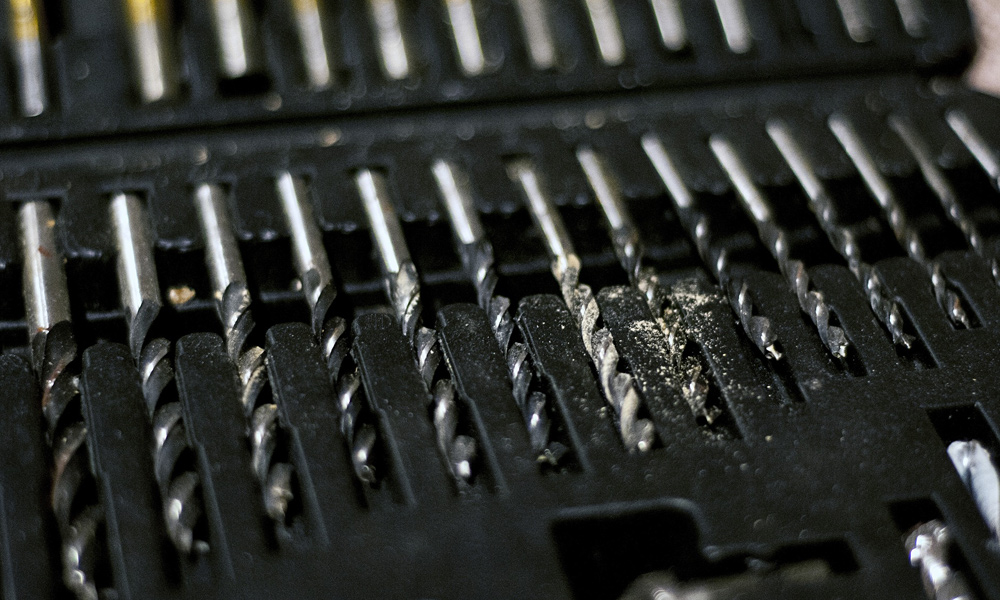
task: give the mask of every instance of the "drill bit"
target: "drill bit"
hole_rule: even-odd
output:
[[[621,29],[614,5],[612,0],[584,0],[599,54],[603,63],[608,66],[619,66],[625,59],[626,51]]]
[[[134,66],[138,81],[139,96],[143,103],[151,103],[170,99],[176,96],[178,83],[174,59],[169,8],[163,0],[124,0]]]
[[[939,520],[935,519],[917,526],[906,538],[904,542],[912,566],[919,567],[926,594],[932,600],[972,600],[974,596],[963,574],[953,568],[949,561],[954,543],[947,526]]]
[[[754,182],[743,160],[729,142],[721,136],[715,135],[710,138],[710,147],[732,183],[745,211],[755,224],[759,237],[774,258],[798,301],[800,308],[812,321],[824,345],[833,357],[839,361],[846,360],[849,343],[843,330],[830,324],[830,311],[821,292],[814,288],[802,261],[790,257],[789,233],[781,227],[775,219],[772,210],[760,189]]]
[[[994,538],[1000,541],[1000,472],[989,451],[977,440],[951,442],[947,448],[947,452],[960,477],[972,496],[980,512],[988,526]]]
[[[553,32],[549,13],[545,0],[514,0],[517,10],[532,67],[537,70],[546,70],[556,68],[559,59],[557,47]]]
[[[767,132],[805,192],[809,207],[832,245],[847,263],[849,269],[862,286],[874,314],[890,334],[895,344],[907,350],[913,347],[914,337],[905,332],[905,323],[902,312],[897,302],[892,298],[872,266],[861,257],[861,250],[850,231],[838,223],[832,198],[794,135],[790,126],[779,119],[767,122]]]
[[[615,251],[621,265],[628,275],[632,286],[642,293],[667,340],[670,353],[668,360],[671,367],[671,377],[674,388],[688,404],[695,416],[710,424],[722,413],[718,407],[708,407],[709,387],[703,376],[701,363],[694,357],[685,355],[688,340],[679,315],[673,307],[665,305],[669,295],[653,268],[643,266],[643,245],[638,230],[635,226],[620,189],[610,174],[602,158],[591,147],[579,147],[576,154],[609,230]]]
[[[753,48],[753,34],[743,0],[714,0],[727,44],[731,52],[738,54],[746,54]]]
[[[276,186],[291,239],[294,265],[311,313],[311,326],[327,364],[328,371],[337,391],[337,404],[341,417],[341,430],[349,449],[355,476],[364,483],[374,485],[377,476],[373,459],[373,452],[377,439],[375,427],[364,419],[364,394],[357,366],[350,368],[348,359],[351,342],[346,320],[329,314],[336,295],[336,289],[330,264],[322,239],[321,233],[313,217],[305,181],[286,171],[278,175]]]
[[[212,23],[215,29],[219,66],[222,77],[226,79],[237,79],[254,74],[262,67],[260,52],[256,39],[255,20],[250,0],[210,0]]]
[[[673,52],[678,52],[684,49],[688,43],[686,26],[683,18],[681,0],[650,0],[661,38],[664,47]]]
[[[829,126],[861,175],[867,187],[880,206],[896,238],[911,259],[915,260],[927,269],[935,298],[954,326],[968,328],[970,324],[959,296],[951,289],[939,263],[929,259],[917,229],[910,223],[903,211],[902,206],[888,182],[880,172],[869,150],[864,144],[851,122],[843,115],[835,114],[829,118]]]
[[[606,328],[598,326],[600,311],[590,287],[579,283],[581,263],[563,222],[555,206],[544,190],[533,165],[529,159],[518,157],[507,164],[508,174],[521,191],[533,220],[543,236],[551,263],[551,270],[560,288],[566,305],[578,324],[584,345],[596,369],[602,393],[616,415],[623,444],[629,452],[648,452],[655,442],[655,430],[651,420],[639,417],[641,399],[632,376],[618,370],[619,355],[611,333]]]
[[[242,386],[241,402],[250,425],[252,466],[262,490],[266,512],[276,522],[284,524],[289,502],[293,499],[292,480],[294,469],[291,464],[275,459],[275,453],[280,443],[277,405],[262,399],[268,386],[265,350],[258,346],[248,346],[247,340],[255,325],[250,310],[251,298],[241,257],[225,205],[225,192],[219,185],[201,182],[195,189],[194,197],[206,248],[205,255],[217,311],[230,358],[237,367]]]
[[[406,79],[410,75],[411,67],[406,43],[402,29],[402,20],[397,0],[367,0],[374,27],[374,31],[379,50],[381,67],[384,73],[389,79],[396,80]]]
[[[89,467],[85,424],[71,407],[79,401],[79,382],[76,368],[77,348],[71,325],[69,296],[62,256],[56,245],[54,212],[47,201],[31,201],[23,204],[18,212],[24,263],[23,272],[23,288],[26,318],[34,368],[42,389],[43,412],[48,426],[48,437],[53,453],[53,481],[51,503],[59,527],[63,583],[78,599],[97,600],[97,586],[95,581],[97,533],[103,522],[103,510],[96,500],[80,496],[80,492],[93,477]]]
[[[531,357],[526,344],[521,339],[510,312],[511,300],[495,293],[499,278],[494,260],[493,250],[476,211],[465,174],[449,161],[438,159],[432,164],[432,171],[445,206],[454,235],[455,244],[466,272],[476,287],[478,302],[486,314],[489,325],[505,358],[515,400],[524,418],[533,452],[537,454],[537,462],[557,465],[568,449],[562,444],[550,441],[551,425],[548,400],[535,374]]]
[[[465,75],[471,77],[483,74],[486,64],[472,0],[444,0],[455,43],[460,65]]]
[[[899,115],[892,115],[889,120],[890,125],[903,141],[917,162],[925,181],[937,197],[949,219],[962,231],[970,247],[989,264],[995,280],[1000,284],[1000,267],[996,253],[984,243],[984,238],[977,223],[966,211],[958,199],[958,195],[938,165],[927,143],[911,121]]]
[[[866,43],[872,41],[874,34],[874,28],[871,15],[866,0],[835,0],[849,37],[856,43]]]
[[[439,366],[441,355],[436,331],[421,325],[422,306],[418,273],[409,253],[398,218],[389,196],[387,183],[381,174],[369,169],[362,169],[355,174],[355,182],[371,228],[372,237],[381,265],[385,290],[404,334],[410,342],[424,383],[434,399],[434,423],[439,448],[454,479],[460,488],[469,483],[477,449],[475,439],[457,433],[459,407],[455,401],[454,385],[449,377],[440,373]]]
[[[896,8],[900,15],[904,28],[910,37],[917,38],[922,38],[927,34],[928,16],[924,4],[922,0],[895,0]]]
[[[150,329],[162,307],[159,285],[147,221],[141,202],[134,194],[118,193],[111,198],[109,214],[117,249],[116,269],[121,305],[125,313],[130,348],[140,374],[146,406],[154,429],[154,472],[160,491],[165,524],[170,540],[181,553],[188,554],[196,547],[194,528],[203,512],[199,496],[200,478],[196,471],[178,465],[189,450],[180,404],[172,387],[174,374],[172,363],[170,342],[162,338],[147,340]],[[197,540],[198,550],[207,550],[207,543]]]
[[[990,178],[995,188],[1000,189],[1000,156],[996,150],[992,149],[967,115],[959,109],[952,109],[947,112],[946,119],[952,129]]]
[[[758,314],[750,296],[749,286],[730,272],[728,254],[725,249],[718,250],[714,258],[707,217],[696,215],[694,195],[685,182],[662,142],[656,134],[648,133],[641,138],[641,145],[665,186],[676,213],[692,240],[704,264],[708,267],[725,293],[737,319],[747,336],[765,358],[776,361],[781,360],[783,356],[777,336],[768,318]]]
[[[323,90],[328,88],[334,83],[334,71],[332,67],[326,35],[326,26],[324,16],[322,0],[290,0],[295,26],[299,41],[301,56],[305,70],[307,84],[311,90]]]
[[[47,109],[47,88],[45,75],[43,51],[42,47],[44,30],[40,0],[10,0],[12,53],[14,57],[21,113],[27,117],[39,116]]]

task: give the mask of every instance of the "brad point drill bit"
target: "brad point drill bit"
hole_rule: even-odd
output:
[[[462,486],[468,483],[472,475],[472,466],[476,453],[476,442],[472,437],[457,434],[458,416],[454,385],[448,376],[440,376],[438,367],[441,357],[436,331],[421,325],[422,308],[418,274],[411,258],[383,176],[369,169],[362,169],[355,174],[355,182],[371,228],[373,241],[380,259],[385,289],[405,336],[410,340],[423,381],[434,400],[434,424],[439,448],[456,483]]]
[[[605,65],[612,66],[620,65],[625,59],[626,51],[621,29],[614,5],[612,0],[584,0],[599,54],[602,61]]]
[[[252,466],[262,490],[265,508],[269,516],[279,524],[285,521],[288,505],[294,495],[292,489],[293,468],[291,464],[276,460],[274,456],[280,442],[277,406],[272,402],[262,401],[263,391],[268,386],[265,351],[257,346],[248,347],[247,340],[254,326],[250,310],[251,298],[238,245],[233,233],[225,203],[225,192],[219,185],[203,183],[196,187],[194,196],[206,249],[205,254],[217,310],[230,358],[237,367],[242,386],[241,401],[250,423],[250,435]]]
[[[768,318],[755,313],[755,307],[750,297],[748,284],[734,277],[730,271],[728,256],[724,249],[713,254],[707,218],[696,214],[694,195],[685,182],[659,137],[651,132],[641,138],[641,144],[650,161],[663,183],[674,206],[675,211],[693,242],[703,262],[710,270],[727,296],[733,311],[745,333],[761,354],[769,360],[779,361],[783,357],[777,336]]]
[[[224,79],[237,79],[254,74],[262,67],[259,46],[257,40],[256,24],[250,0],[209,0],[213,26],[215,31],[220,73]]]
[[[669,50],[675,52],[683,50],[688,44],[687,30],[683,17],[681,0],[650,0],[663,45]]]
[[[337,398],[341,419],[341,429],[349,449],[355,476],[361,481],[371,485],[377,481],[373,457],[376,435],[374,427],[361,419],[365,399],[357,366],[348,369],[347,360],[350,347],[350,338],[346,321],[339,317],[329,315],[336,293],[331,266],[322,241],[322,235],[312,215],[306,184],[301,178],[292,176],[290,172],[283,172],[277,177],[276,186],[291,239],[293,260],[307,302],[310,308],[312,329],[327,362],[328,371],[337,388]]]
[[[776,261],[782,274],[797,298],[800,308],[812,321],[825,347],[835,359],[842,361],[846,359],[849,344],[843,329],[830,324],[830,311],[821,292],[814,288],[802,260],[792,259],[788,232],[781,227],[775,219],[771,207],[754,181],[742,159],[726,138],[716,135],[710,139],[710,147],[732,183],[745,211],[755,224],[759,237]]]
[[[556,68],[558,60],[558,52],[551,24],[551,20],[545,0],[514,0],[517,10],[532,67],[537,70],[546,70]]]
[[[767,123],[767,132],[789,166],[805,192],[809,207],[832,245],[845,260],[849,269],[861,284],[874,314],[890,334],[895,344],[907,350],[913,346],[914,337],[904,332],[905,324],[902,311],[895,299],[891,297],[872,266],[862,259],[861,252],[850,231],[838,223],[832,199],[789,126],[783,121],[773,120]]]
[[[444,0],[455,43],[460,65],[465,75],[472,77],[483,73],[486,63],[475,15],[473,0]]]
[[[515,400],[524,418],[533,452],[537,453],[538,462],[556,465],[567,450],[562,444],[550,441],[551,422],[546,394],[540,390],[528,349],[521,339],[510,311],[511,303],[509,299],[495,293],[498,277],[492,248],[474,206],[466,175],[449,161],[438,159],[432,164],[432,171],[445,206],[454,235],[456,246],[466,272],[476,287],[479,306],[485,311],[492,331],[505,358]]]
[[[551,270],[562,292],[566,305],[578,324],[584,345],[596,369],[604,398],[615,412],[623,444],[629,452],[648,452],[656,439],[652,421],[639,417],[641,400],[632,376],[618,370],[619,355],[611,333],[605,328],[598,326],[600,311],[591,289],[579,281],[581,263],[563,222],[554,204],[543,189],[535,168],[529,159],[517,158],[507,164],[508,174],[521,191],[533,220],[543,236],[551,263]]]
[[[397,0],[368,0],[368,4],[374,26],[374,30],[379,50],[381,66],[385,75],[392,80],[401,80],[409,77],[411,69],[410,60],[402,28],[402,20]]]
[[[177,77],[171,32],[171,22],[169,8],[165,0],[124,0],[134,67],[137,78],[140,99],[145,103],[152,103],[173,98],[177,92]]]
[[[919,234],[906,217],[899,201],[891,187],[879,170],[877,164],[850,121],[842,115],[836,114],[829,118],[829,126],[861,175],[867,187],[882,209],[891,228],[897,239],[910,258],[918,262],[928,270],[935,298],[954,326],[968,328],[970,325],[959,296],[949,288],[947,280],[939,264],[928,257]]]
[[[909,555],[911,565],[919,568],[927,597],[933,600],[972,600],[974,596],[963,574],[955,569],[950,561],[954,553],[952,547],[954,543],[947,525],[937,519],[918,525],[905,539],[904,543]]]
[[[86,444],[87,425],[69,407],[79,401],[79,382],[76,370],[77,348],[71,325],[69,297],[62,255],[57,248],[55,234],[55,217],[50,204],[44,200],[23,203],[18,214],[23,255],[23,288],[26,317],[34,367],[42,389],[43,412],[48,426],[48,437],[53,453],[53,481],[51,503],[60,532],[60,553],[63,583],[80,600],[98,600],[97,587],[95,582],[97,533],[103,521],[103,510],[99,504],[79,497],[80,491],[92,477]]]
[[[39,0],[10,0],[12,53],[14,57],[21,113],[27,117],[39,116],[47,109],[47,90],[42,43],[44,35],[43,17]]]
[[[743,0],[714,0],[729,50],[736,54],[745,54],[753,48],[753,35],[749,20]]]
[[[946,115],[946,119],[949,125],[990,178],[995,188],[1000,189],[1000,149],[992,149],[966,114],[962,110],[952,109]]]
[[[868,5],[867,0],[835,0],[840,13],[841,17],[850,38],[857,43],[866,43],[872,41],[874,34],[874,27]]]
[[[170,342],[162,338],[147,340],[150,328],[162,308],[159,285],[146,217],[140,200],[133,194],[119,193],[114,195],[109,206],[109,213],[117,248],[116,270],[121,304],[125,314],[130,346],[140,374],[146,406],[154,428],[154,472],[161,495],[163,515],[168,536],[179,551],[186,554],[197,548],[202,551],[207,550],[207,542],[195,539],[194,528],[203,512],[199,496],[200,477],[196,471],[178,465],[189,448],[181,408],[172,386],[174,377]]]
[[[670,351],[669,361],[672,371],[670,375],[675,388],[688,404],[697,418],[704,419],[707,424],[712,424],[721,412],[719,408],[707,406],[709,387],[702,374],[702,366],[697,359],[684,354],[687,347],[687,338],[679,314],[671,307],[666,305],[668,293],[652,268],[643,266],[643,246],[640,236],[619,188],[609,173],[602,157],[589,147],[579,147],[576,154],[609,230],[616,254],[632,285],[644,295],[651,310],[667,340]]]
[[[334,70],[331,64],[330,51],[327,40],[322,0],[290,0],[296,31],[298,35],[301,54],[309,87],[314,90],[321,90],[329,88],[334,83]]]

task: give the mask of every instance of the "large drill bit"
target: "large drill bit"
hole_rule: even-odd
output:
[[[250,424],[250,437],[252,466],[262,490],[266,513],[279,524],[285,521],[288,505],[293,497],[292,485],[293,465],[275,459],[275,453],[280,443],[277,405],[272,402],[262,400],[262,392],[268,387],[265,350],[258,346],[248,346],[247,339],[254,326],[250,310],[251,298],[241,257],[225,205],[225,193],[220,186],[208,182],[197,185],[194,195],[206,249],[205,254],[218,316],[223,326],[223,332],[230,358],[237,367],[242,385],[241,402]]]
[[[643,266],[643,246],[638,229],[633,221],[620,189],[610,174],[602,157],[589,147],[579,147],[576,154],[609,230],[616,254],[632,285],[644,295],[651,310],[668,342],[672,385],[688,404],[696,416],[711,425],[721,412],[718,407],[708,407],[709,386],[702,374],[702,365],[695,357],[685,356],[687,336],[678,313],[673,307],[667,305],[668,292],[653,268]]]
[[[618,66],[625,60],[626,54],[625,43],[614,4],[612,0],[584,0],[598,52],[603,63],[609,66]]]
[[[46,110],[48,102],[43,50],[42,46],[44,37],[43,17],[40,0],[9,0],[11,27],[11,48],[15,63],[21,114],[27,117],[38,116]]]
[[[471,436],[458,434],[459,409],[455,399],[456,394],[452,380],[439,369],[441,355],[436,331],[421,325],[422,306],[418,273],[409,253],[401,226],[390,198],[384,176],[369,169],[361,169],[354,177],[371,229],[373,241],[380,259],[385,289],[404,334],[410,341],[421,376],[434,401],[434,423],[439,449],[444,457],[452,476],[460,487],[468,483],[473,474],[472,470],[476,452],[476,442]]]
[[[532,67],[537,70],[546,70],[555,68],[559,60],[559,53],[551,22],[547,3],[543,0],[514,0],[516,6],[523,35]]]
[[[939,305],[955,327],[969,327],[969,321],[958,295],[951,289],[939,263],[928,257],[919,232],[906,217],[899,200],[889,183],[879,170],[875,160],[857,132],[852,122],[845,115],[835,114],[829,118],[829,126],[855,166],[872,195],[878,203],[899,243],[911,258],[919,263],[928,271],[934,295]]]
[[[1000,189],[1000,149],[992,149],[969,117],[962,111],[958,109],[951,109],[946,115],[946,119],[949,125],[989,177],[995,188]]]
[[[812,321],[825,347],[835,359],[842,361],[846,359],[849,344],[843,329],[830,324],[830,310],[821,292],[813,287],[803,261],[791,258],[790,235],[776,220],[771,207],[754,181],[742,158],[724,137],[716,135],[710,139],[710,147],[732,183],[745,211],[755,224],[759,237],[774,258],[798,301],[800,308]]]
[[[952,442],[947,448],[947,452],[957,472],[970,493],[994,538],[1000,542],[1000,471],[989,451],[976,439],[965,441],[961,440]]]
[[[685,182],[662,142],[656,134],[648,133],[642,137],[641,144],[651,163],[664,184],[677,216],[686,230],[702,260],[716,279],[726,295],[737,319],[747,336],[763,356],[770,360],[779,360],[783,357],[777,336],[768,318],[757,313],[756,308],[751,298],[748,285],[732,273],[726,250],[722,249],[713,255],[708,219],[697,214],[695,196]]]
[[[935,519],[918,526],[905,538],[904,542],[912,566],[919,568],[927,597],[933,600],[972,600],[974,597],[967,581],[962,573],[956,569],[952,563],[954,541],[947,526],[942,521]]]
[[[187,554],[195,548],[194,528],[203,511],[199,497],[200,477],[195,470],[177,465],[189,450],[180,404],[176,396],[170,342],[162,338],[147,340],[149,331],[162,307],[160,292],[147,220],[140,200],[133,194],[119,193],[114,195],[109,206],[109,213],[117,248],[116,270],[121,304],[125,314],[130,346],[140,375],[147,411],[154,429],[154,472],[161,496],[164,522],[171,541],[180,552]],[[198,550],[207,550],[207,543],[198,539]]]
[[[259,71],[262,66],[261,52],[257,38],[256,21],[250,0],[209,0],[210,12],[215,33],[219,68],[222,77],[228,79],[236,79],[252,75]]]
[[[738,54],[745,54],[753,48],[753,35],[750,23],[743,0],[714,0],[727,44],[731,52]]]
[[[327,27],[324,10],[325,6],[323,0],[289,0],[294,19],[295,28],[298,36],[301,57],[305,70],[307,85],[314,90],[321,90],[329,88],[334,82],[334,70],[330,54],[329,44],[327,40]]]
[[[313,217],[305,181],[284,171],[277,178],[276,185],[291,238],[293,261],[306,300],[310,308],[312,329],[326,360],[329,374],[337,389],[337,400],[341,418],[341,431],[347,443],[356,477],[367,484],[374,484],[377,476],[372,458],[377,437],[375,427],[362,419],[365,400],[359,372],[347,359],[351,343],[347,323],[344,319],[329,314],[336,295],[336,288],[329,260],[323,244],[321,233]]]
[[[554,204],[544,190],[532,162],[525,158],[517,158],[507,164],[509,176],[519,187],[533,220],[543,236],[551,263],[551,270],[560,288],[566,305],[578,324],[584,345],[594,364],[605,400],[615,412],[623,444],[629,452],[645,452],[651,449],[655,440],[655,430],[651,420],[639,417],[641,399],[632,376],[618,370],[619,354],[610,331],[599,325],[600,311],[590,287],[579,283],[581,263],[563,222]]]
[[[178,82],[174,53],[169,5],[162,0],[124,0],[126,16],[131,44],[131,50],[140,98],[145,104],[170,99],[177,94]]]
[[[805,192],[809,207],[832,245],[847,263],[849,269],[861,284],[874,314],[888,331],[896,345],[910,350],[915,338],[905,332],[905,323],[902,312],[897,302],[888,292],[872,265],[862,259],[861,250],[850,231],[839,224],[831,196],[817,174],[815,169],[796,139],[790,126],[781,120],[773,120],[767,123],[767,132],[789,166]]]
[[[103,510],[100,505],[77,497],[87,480],[92,478],[86,445],[86,424],[78,417],[63,417],[75,413],[70,406],[79,402],[78,375],[75,368],[77,348],[71,325],[69,296],[62,256],[57,247],[55,235],[55,216],[47,201],[31,201],[23,204],[18,212],[24,263],[23,270],[23,288],[26,317],[34,367],[42,389],[43,412],[48,426],[48,436],[53,452],[53,482],[51,503],[61,535],[60,552],[64,585],[80,599],[97,600],[97,587],[95,582],[97,533],[103,521]]]
[[[466,272],[476,287],[479,306],[486,312],[489,325],[505,358],[515,400],[524,418],[532,448],[541,463],[557,464],[567,449],[562,444],[550,441],[551,420],[546,395],[540,388],[527,345],[521,339],[512,317],[510,299],[495,292],[499,279],[494,260],[493,250],[475,208],[466,177],[452,162],[438,159],[433,163],[432,170],[445,206],[454,235],[455,244]]]
[[[397,0],[368,0],[368,6],[371,16],[379,52],[380,62],[383,72],[390,80],[403,80],[411,75],[411,67],[409,53],[403,31],[403,20]]]
[[[651,5],[663,45],[669,50],[675,52],[683,50],[688,44],[687,28],[683,17],[681,0],[650,0]]]
[[[460,65],[464,74],[471,77],[480,75],[485,71],[486,61],[477,24],[473,0],[444,0],[451,28]]]

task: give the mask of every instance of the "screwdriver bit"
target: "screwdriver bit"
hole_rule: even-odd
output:
[[[486,66],[486,62],[477,25],[473,0],[444,0],[445,6],[452,31],[460,66],[464,74],[471,77],[482,74]]]
[[[849,343],[843,330],[830,324],[830,310],[821,292],[814,288],[803,262],[790,257],[790,233],[781,227],[775,219],[771,207],[754,181],[743,160],[725,137],[715,135],[710,140],[710,147],[732,183],[745,210],[756,226],[759,237],[776,261],[782,274],[797,298],[800,308],[812,321],[825,347],[836,360],[841,361],[846,360]]]
[[[606,66],[617,66],[624,62],[626,55],[625,43],[623,37],[617,14],[612,0],[584,0],[585,5],[589,18],[600,58]]]
[[[862,286],[874,314],[891,335],[894,344],[908,350],[913,347],[914,337],[905,332],[905,323],[902,311],[896,301],[885,288],[874,267],[863,259],[860,246],[856,243],[850,231],[838,223],[832,198],[799,143],[789,125],[779,119],[767,122],[767,132],[805,192],[809,207],[832,245],[847,263],[849,269]]]
[[[632,376],[618,370],[619,355],[611,333],[605,328],[599,326],[600,310],[590,288],[579,281],[581,263],[556,207],[544,190],[533,165],[529,159],[517,158],[507,163],[508,175],[519,188],[533,220],[543,236],[551,263],[551,270],[560,288],[566,305],[578,324],[584,345],[593,362],[604,398],[615,412],[623,444],[629,452],[646,452],[652,449],[655,438],[654,426],[651,420],[639,417],[641,399]]]
[[[525,422],[533,450],[537,455],[538,462],[557,465],[568,449],[563,444],[550,441],[551,421],[546,394],[541,390],[527,346],[521,339],[510,312],[511,300],[495,293],[499,279],[492,248],[475,208],[466,175],[449,161],[438,159],[432,164],[432,170],[453,231],[455,243],[465,271],[476,288],[479,305],[485,312],[492,331],[505,358],[515,400]]]
[[[688,46],[687,28],[683,17],[681,0],[650,0],[662,42],[665,48],[673,52],[679,52]]]
[[[291,4],[296,32],[298,36],[301,55],[309,88],[313,90],[323,90],[329,88],[334,82],[334,69],[331,63],[330,49],[327,39],[327,27],[324,10],[326,6],[322,0],[288,0]]]
[[[77,347],[71,324],[69,297],[62,255],[57,246],[55,235],[55,218],[51,205],[46,201],[28,201],[20,207],[18,215],[23,255],[23,288],[26,317],[34,367],[42,389],[43,412],[48,426],[48,437],[53,453],[53,479],[51,504],[59,528],[63,583],[80,600],[97,600],[97,586],[95,582],[97,533],[103,523],[103,508],[79,494],[92,477],[86,444],[86,425],[72,407],[79,402],[79,382],[77,370]]]
[[[379,52],[381,66],[385,76],[392,80],[402,80],[410,76],[411,70],[410,58],[402,27],[403,20],[397,0],[367,0]]]
[[[721,414],[721,409],[707,406],[709,387],[703,375],[701,363],[695,357],[685,356],[687,337],[679,315],[673,307],[665,305],[669,294],[662,284],[654,269],[643,266],[643,246],[638,229],[635,225],[619,187],[610,174],[602,157],[591,148],[584,146],[577,149],[576,154],[609,230],[616,254],[632,285],[644,295],[651,310],[667,340],[670,353],[668,360],[672,369],[670,375],[673,386],[689,405],[695,416],[710,424]]]
[[[954,326],[967,328],[971,325],[959,297],[949,286],[940,264],[928,257],[919,233],[906,216],[894,191],[879,170],[870,152],[858,134],[853,124],[844,115],[836,114],[829,118],[829,126],[855,166],[872,195],[881,207],[890,226],[898,241],[910,258],[920,263],[929,273],[935,298]]]
[[[932,600],[970,600],[974,598],[968,583],[962,573],[954,569],[949,560],[954,543],[947,526],[942,522],[935,519],[919,525],[905,538],[905,544],[912,566],[919,567],[926,594]]]
[[[171,99],[176,96],[178,84],[171,31],[172,26],[169,7],[165,0],[124,0],[134,68],[137,76],[139,95],[143,103],[151,103]]]
[[[375,484],[377,475],[373,458],[377,435],[374,426],[363,418],[365,399],[358,368],[349,364],[348,358],[351,344],[347,323],[344,319],[329,314],[337,293],[331,267],[322,239],[321,233],[313,217],[305,181],[286,171],[279,174],[276,180],[276,187],[291,238],[293,262],[306,300],[310,308],[312,329],[327,362],[328,371],[337,391],[337,403],[341,418],[341,432],[344,436],[350,453],[355,476],[361,481],[369,485]]]
[[[996,188],[1000,190],[1000,149],[992,149],[968,116],[962,111],[958,109],[951,109],[946,114],[946,119],[949,125],[990,178],[992,183]]]
[[[258,346],[248,346],[247,340],[255,325],[250,311],[251,299],[242,260],[225,205],[225,192],[220,186],[210,183],[202,183],[196,186],[194,197],[205,246],[205,255],[217,311],[230,358],[237,367],[242,386],[241,401],[250,424],[250,438],[252,466],[262,490],[266,512],[276,522],[285,523],[289,501],[293,500],[292,479],[294,468],[288,463],[274,459],[280,443],[277,406],[273,402],[264,400],[268,386],[265,350]]]
[[[181,553],[187,554],[196,548],[194,529],[203,512],[199,495],[200,478],[196,471],[178,465],[189,448],[180,405],[176,394],[170,342],[164,338],[147,339],[150,330],[162,307],[160,291],[147,219],[140,199],[131,193],[116,193],[109,204],[109,214],[117,249],[116,267],[121,305],[125,313],[130,347],[140,375],[145,401],[154,431],[154,472],[161,495],[165,525],[171,541]],[[207,550],[207,544],[199,539],[197,547],[200,551]]]
[[[21,113],[27,117],[38,116],[46,110],[48,102],[43,50],[42,46],[45,32],[40,0],[10,0],[12,53],[14,57]]]
[[[776,362],[783,358],[778,338],[768,318],[758,314],[755,306],[750,297],[749,286],[731,273],[727,253],[724,248],[713,257],[710,233],[707,218],[695,213],[695,196],[684,181],[659,137],[651,132],[641,137],[641,144],[651,163],[665,186],[676,213],[692,240],[703,262],[714,276],[725,293],[736,317],[747,336],[765,358]]]
[[[250,0],[209,0],[212,23],[215,30],[220,75],[226,79],[237,79],[249,76],[259,71],[262,67],[261,51],[257,39],[256,22]]]
[[[455,399],[456,394],[451,379],[439,369],[441,355],[436,331],[421,325],[422,309],[419,276],[411,257],[383,175],[369,169],[361,169],[355,175],[355,182],[369,223],[376,252],[380,259],[385,289],[404,334],[410,341],[421,376],[434,401],[434,424],[439,448],[447,463],[452,476],[460,488],[469,483],[477,450],[476,443],[472,437],[457,433],[459,409]]]

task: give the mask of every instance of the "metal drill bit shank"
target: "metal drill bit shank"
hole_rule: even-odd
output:
[[[946,119],[949,125],[990,178],[992,183],[996,188],[1000,190],[1000,155],[997,150],[991,148],[985,139],[977,129],[970,118],[962,110],[952,109],[946,115]]]
[[[210,8],[212,20],[215,31],[220,73],[225,79],[236,79],[250,75],[258,71],[261,66],[260,50],[256,38],[256,26],[253,10],[248,0],[210,0]]]
[[[486,60],[484,55],[472,0],[444,0],[455,43],[459,63],[465,75],[472,77],[482,74],[486,65]]]
[[[131,42],[132,57],[138,82],[139,95],[144,104],[170,99],[177,94],[177,75],[174,60],[169,9],[162,0],[124,0],[126,14]]]
[[[332,67],[326,35],[326,29],[324,21],[323,4],[320,0],[290,0],[296,31],[298,35],[301,55],[309,87],[315,90],[321,90],[329,88],[334,83],[334,71]]]
[[[384,74],[391,80],[401,80],[409,77],[411,70],[410,59],[402,28],[402,20],[397,0],[368,0],[368,6],[370,11],[380,55],[380,60]]]
[[[12,53],[15,59],[15,64],[21,112],[24,116],[31,117],[41,115],[47,109],[47,92],[42,45],[44,31],[40,0],[9,0],[11,24],[11,33]]]

